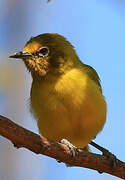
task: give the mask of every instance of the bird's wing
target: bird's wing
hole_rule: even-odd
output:
[[[95,69],[88,65],[84,64],[84,69],[90,78],[94,81],[95,81],[95,82],[99,87],[101,94],[102,92],[102,88],[100,83],[100,79]]]

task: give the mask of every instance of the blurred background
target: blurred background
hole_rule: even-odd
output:
[[[17,51],[20,51],[31,36],[35,36],[42,33],[49,32],[55,32],[65,36],[75,47],[77,53],[82,61],[94,67],[97,71],[101,79],[103,90],[108,106],[107,122],[102,132],[96,138],[95,142],[105,147],[117,156],[120,160],[125,161],[125,129],[124,131],[125,123],[124,119],[125,117],[125,41],[125,0],[92,0],[94,1],[88,0],[51,0],[49,4],[46,0],[10,0],[0,0],[0,114],[6,116],[15,122],[37,133],[38,133],[36,123],[29,111],[29,103],[30,89],[32,80],[23,63],[21,60],[10,59],[7,57]],[[80,180],[84,179],[89,180],[94,179],[98,180],[103,179],[111,180],[120,179],[107,174],[100,174],[95,171],[78,167],[67,168],[63,163],[59,164],[53,159],[41,155],[37,155],[23,148],[18,150],[14,148],[11,142],[0,136],[0,180],[28,180],[26,179],[34,180],[49,179],[53,180],[60,179],[60,180],[69,179],[76,180],[76,178]],[[99,152],[92,148],[93,151],[99,153]]]

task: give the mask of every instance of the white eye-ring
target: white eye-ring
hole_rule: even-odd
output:
[[[49,51],[48,47],[43,47],[41,48],[40,48],[38,52],[39,56],[43,57],[47,57],[49,53]]]

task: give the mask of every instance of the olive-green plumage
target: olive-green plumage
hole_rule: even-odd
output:
[[[31,38],[25,46],[24,51],[11,57],[22,58],[28,69],[31,72],[33,80],[32,84],[30,102],[31,100],[31,109],[35,116],[37,120],[38,126],[40,133],[48,138],[58,141],[64,138],[66,139],[78,147],[85,147],[102,129],[106,120],[106,103],[102,93],[99,77],[96,71],[90,66],[82,63],[79,59],[72,45],[62,36],[58,34],[46,33],[47,34],[42,34],[36,37]]]

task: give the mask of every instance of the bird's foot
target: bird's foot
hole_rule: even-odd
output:
[[[62,139],[61,142],[61,143],[66,145],[70,150],[72,154],[73,158],[74,157],[78,154],[78,150],[77,147],[72,144],[67,140],[66,139]],[[66,163],[67,168],[68,167],[72,167],[72,165]],[[60,162],[60,161],[57,160],[57,162],[61,163]]]
[[[72,144],[66,139],[62,139],[61,142],[63,144],[64,144],[69,148],[71,152],[73,157],[74,157],[78,154],[78,150],[77,147]]]

